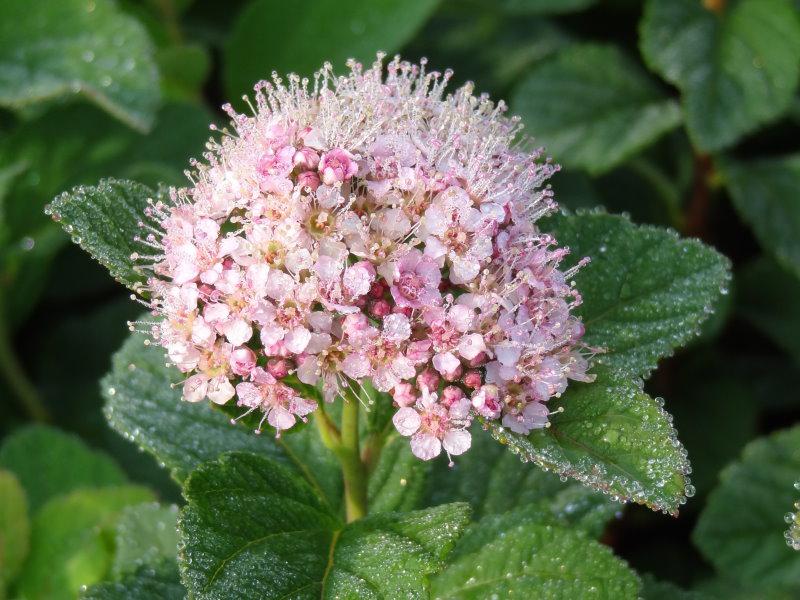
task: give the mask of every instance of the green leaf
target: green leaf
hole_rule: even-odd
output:
[[[780,588],[770,587],[758,584],[752,585],[744,585],[740,582],[730,579],[718,578],[701,581],[696,585],[694,591],[700,594],[700,598],[690,596],[688,600],[796,600],[800,592],[799,588]]]
[[[15,579],[21,568],[28,553],[30,538],[30,527],[27,503],[24,491],[19,481],[14,474],[8,471],[0,470],[0,598],[5,597],[3,591],[6,586]]]
[[[665,97],[644,72],[616,48],[609,45],[587,44],[568,47],[535,67],[522,81],[512,97],[512,108],[522,117],[526,127],[537,140],[545,144],[556,160],[599,174],[609,170],[653,142],[680,122],[680,111],[676,102]]]
[[[784,537],[786,526],[784,519],[787,509],[795,500],[796,491],[793,486],[800,472],[800,425],[754,441],[746,446],[740,460],[729,465],[720,475],[720,484],[710,496],[693,534],[693,540],[707,559],[723,574],[743,583],[763,587],[800,584],[800,554],[789,548]]]
[[[720,15],[705,8],[703,3],[696,0],[648,0],[640,26],[640,49],[649,66],[681,90],[683,110],[690,135],[697,146],[704,151],[716,151],[731,145],[744,135],[782,115],[789,107],[797,86],[800,63],[800,20],[789,0],[735,0],[721,4]]]
[[[638,577],[623,561],[615,557],[610,549],[590,539],[584,533],[563,528],[541,520],[537,515],[519,511],[505,515],[488,517],[469,527],[453,552],[446,569],[432,580],[432,596],[440,599],[481,600],[488,598],[510,597],[552,599],[594,597],[620,599],[637,599],[640,585]]]
[[[147,567],[141,568],[138,572],[125,576],[121,581],[100,583],[92,586],[80,596],[81,600],[184,600],[186,596],[186,591],[180,581],[177,566],[163,567],[155,569]]]
[[[800,202],[796,192],[800,184],[800,154],[780,158],[746,162],[727,162],[722,165],[723,175],[737,211],[742,219],[751,226],[761,245],[773,254],[787,268],[800,277]]]
[[[101,389],[106,401],[105,411],[108,421],[115,430],[151,454],[170,471],[177,482],[182,482],[195,467],[228,451],[247,450],[257,453],[265,453],[280,461],[283,455],[267,437],[260,438],[243,429],[232,426],[225,417],[205,404],[182,402],[180,390],[171,387],[182,375],[176,370],[165,366],[164,349],[149,344],[149,339],[140,333],[129,337],[112,359],[112,369],[101,382]]]
[[[309,76],[327,60],[340,70],[346,59],[353,58],[370,63],[378,50],[393,52],[401,47],[422,25],[438,4],[438,0],[372,0],[366,3],[359,0],[317,0],[312,9],[301,3],[288,4],[280,0],[256,0],[245,7],[238,17],[228,41],[225,54],[225,73],[229,97],[236,98],[250,90],[257,81],[268,78],[274,69],[282,76],[290,71]]]
[[[496,442],[476,425],[472,432],[472,446],[469,452],[457,458],[453,467],[449,467],[446,460],[436,460],[429,482],[424,504],[431,505],[457,501],[469,501],[476,518],[526,507],[536,506],[554,522],[582,529],[594,537],[600,537],[608,521],[621,509],[621,505],[610,500],[607,496],[574,482],[562,482],[557,475],[545,472],[536,465],[521,463],[519,459]]]
[[[178,507],[174,505],[163,506],[157,503],[147,503],[124,508],[116,524],[115,549],[112,572],[116,579],[136,572],[145,567],[155,568],[164,563],[175,563],[178,543],[177,528]]]
[[[126,482],[125,475],[109,456],[89,448],[78,438],[49,427],[37,425],[20,429],[6,439],[0,450],[0,468],[7,469],[16,475],[25,490],[32,514],[36,512],[40,506],[53,497],[70,492],[79,488],[115,486]]]
[[[223,452],[240,450],[263,454],[296,469],[336,508],[341,502],[341,474],[335,458],[321,443],[314,427],[307,426],[295,433],[287,433],[276,441],[267,435],[257,436],[244,428],[231,426],[226,416],[204,404],[182,402],[180,390],[171,387],[180,377],[179,371],[164,366],[163,349],[145,344],[146,337],[136,333],[130,337],[112,359],[112,371],[102,380],[101,388],[106,401],[105,414],[113,428],[151,454],[171,471],[174,478],[180,482],[200,463],[217,457]]]
[[[133,239],[144,232],[138,225],[143,219],[148,200],[157,200],[165,191],[155,192],[146,186],[132,181],[105,179],[96,186],[79,186],[58,196],[47,208],[48,212],[80,246],[105,267],[116,280],[134,290],[147,278],[131,255],[137,254],[148,255],[152,252],[146,245]]]
[[[800,500],[794,502],[792,509],[795,512],[789,513],[785,516],[785,520],[790,518],[789,527],[784,535],[788,545],[795,551],[800,551]],[[800,480],[795,482],[794,487],[796,490],[800,490]]]
[[[51,262],[68,240],[44,213],[44,206],[61,192],[75,185],[95,183],[102,177],[112,176],[133,179],[151,187],[159,184],[180,185],[186,181],[183,172],[193,154],[199,154],[207,137],[211,114],[195,105],[174,102],[166,105],[159,111],[156,124],[148,135],[139,134],[89,104],[73,104],[52,109],[38,119],[24,123],[0,144],[0,164],[22,162],[25,168],[15,179],[6,197],[7,249],[0,252],[3,285],[7,291],[7,310],[14,323],[22,323],[35,305],[46,284]]]
[[[665,392],[674,390],[675,400],[669,404],[674,418],[674,424],[692,460],[692,482],[699,496],[705,495],[716,486],[720,470],[738,455],[745,444],[757,436],[758,415],[762,405],[754,388],[759,379],[735,366],[734,357],[715,348],[715,352],[695,352],[677,365],[664,386]],[[724,415],[725,426],[709,427],[709,423],[718,419],[720,415]],[[770,362],[771,369],[776,368],[775,362]],[[777,383],[774,377],[772,383]]]
[[[489,423],[491,434],[526,461],[531,461],[564,477],[573,478],[593,488],[610,494],[614,499],[629,500],[675,515],[688,494],[694,493],[688,482],[689,462],[671,424],[671,418],[664,410],[661,403],[654,400],[642,391],[641,384],[628,376],[596,366],[597,380],[591,384],[572,383],[562,397],[553,399],[547,404],[552,411],[564,411],[551,415],[549,427],[532,431],[527,437],[509,432],[495,423]]]
[[[159,49],[157,59],[162,77],[162,88],[167,97],[183,100],[197,100],[211,69],[211,59],[208,51],[204,46],[197,44],[183,44],[170,46]]]
[[[559,243],[570,248],[572,265],[587,255],[592,261],[580,270],[575,278],[584,303],[577,309],[586,327],[585,342],[607,350],[594,359],[595,364],[628,370],[634,375],[647,376],[656,366],[658,360],[669,355],[699,332],[700,325],[707,317],[729,278],[729,260],[695,239],[681,239],[674,231],[646,226],[635,226],[624,217],[600,213],[580,213],[572,216],[557,215],[547,221],[543,228],[554,233]]]
[[[122,13],[111,0],[38,0],[34,3],[23,0],[4,0],[0,5],[0,105],[18,109],[47,100],[81,94],[124,122],[137,129],[146,130],[152,125],[159,98],[158,72],[154,61],[152,44],[142,26],[134,19]]]
[[[30,554],[18,582],[18,590],[22,596],[30,600],[44,599],[53,600],[74,598],[81,587],[102,580],[108,572],[113,555],[112,530],[120,511],[126,506],[152,500],[152,493],[147,489],[135,486],[122,486],[113,488],[76,490],[68,495],[54,498],[44,505],[33,519]]]
[[[552,0],[500,0],[499,5],[502,10],[514,15],[524,15],[533,14],[537,15],[546,14],[559,14],[579,11],[589,7],[597,2],[597,0],[559,0],[555,2]]]
[[[642,590],[642,596],[644,600],[706,600],[707,596],[701,592],[685,590],[670,582],[664,581],[659,581],[649,575],[644,575],[642,578],[643,583]]]
[[[423,493],[431,464],[420,460],[411,453],[408,439],[393,433],[386,442],[368,482],[368,505],[370,514],[386,512],[411,510],[416,507]]]
[[[737,276],[737,292],[738,310],[741,315],[785,350],[800,364],[800,279],[772,260],[763,257],[743,267]]]
[[[305,481],[269,459],[251,454],[233,453],[199,467],[188,479],[184,491],[188,504],[182,511],[179,526],[182,548],[180,556],[182,578],[193,598],[427,598],[427,576],[441,568],[443,560],[467,522],[468,508],[462,504],[448,505],[414,512],[373,515],[345,526],[325,505],[316,493]]]

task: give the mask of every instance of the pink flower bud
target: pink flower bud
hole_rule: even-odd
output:
[[[274,358],[267,361],[267,372],[278,380],[288,375],[291,369],[292,365],[289,360],[282,358]]]
[[[312,148],[304,147],[294,153],[293,162],[294,166],[298,166],[304,169],[316,169],[320,161],[320,157]]]
[[[297,176],[297,185],[302,189],[309,188],[313,191],[316,191],[320,184],[320,180],[318,174],[312,171],[304,171]]]
[[[478,389],[482,384],[482,377],[479,371],[475,370],[470,370],[464,375],[463,382],[466,387],[473,389]]]
[[[430,369],[426,369],[417,376],[417,383],[420,387],[424,386],[431,391],[435,391],[438,387],[440,379],[438,374],[434,370]]]
[[[464,394],[462,390],[455,386],[451,385],[445,387],[442,392],[441,401],[444,406],[448,408],[454,403],[464,397]]]
[[[373,298],[378,299],[382,298],[385,292],[386,288],[380,281],[373,281],[369,294]]]
[[[234,373],[241,376],[247,376],[256,367],[256,356],[252,349],[244,346],[235,349],[231,352],[230,361],[231,368]]]
[[[381,318],[391,313],[391,307],[388,301],[382,299],[371,303],[370,308],[370,315]]]

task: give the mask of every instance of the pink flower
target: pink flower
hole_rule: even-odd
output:
[[[527,435],[533,429],[543,428],[547,425],[549,413],[548,408],[539,402],[532,401],[525,404],[521,410],[517,409],[504,415],[502,422],[503,426],[519,434]]]
[[[400,434],[411,438],[412,453],[423,460],[430,460],[438,456],[443,448],[449,455],[459,455],[468,450],[471,445],[471,435],[467,429],[470,422],[469,413],[469,401],[464,398],[456,401],[448,408],[437,402],[437,395],[428,393],[427,389],[423,389],[423,397],[418,400],[414,407],[406,406],[399,409],[393,417],[393,423]]]
[[[323,154],[319,162],[319,171],[323,182],[327,185],[333,185],[334,183],[346,181],[353,177],[358,172],[358,166],[353,155],[349,152],[340,148],[335,148]]]
[[[392,396],[396,404],[401,407],[411,406],[416,402],[417,398],[414,387],[410,384],[405,382],[401,382],[394,387],[392,391]]]
[[[304,417],[314,411],[317,407],[316,403],[308,401],[300,397],[290,388],[277,382],[268,375],[261,380],[266,382],[271,379],[273,383],[258,383],[242,382],[236,386],[236,394],[239,398],[237,405],[248,408],[247,414],[255,410],[261,410],[264,414],[256,430],[259,434],[265,420],[277,430],[277,437],[281,431],[291,428],[296,423],[296,417]]]
[[[437,305],[442,300],[438,288],[441,281],[441,273],[437,264],[432,259],[425,257],[419,250],[411,250],[399,259],[396,265],[393,283],[390,289],[393,298],[399,307],[419,308]]]
[[[491,419],[495,419],[499,417],[501,413],[502,407],[499,390],[496,385],[483,385],[477,392],[473,394],[471,402],[476,412],[482,416]]]

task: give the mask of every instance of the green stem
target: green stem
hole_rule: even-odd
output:
[[[366,466],[361,459],[358,421],[360,408],[358,399],[350,397],[343,402],[341,430],[339,430],[324,410],[322,404],[316,412],[315,420],[323,442],[337,457],[342,468],[344,483],[344,498],[347,523],[352,522],[364,517],[367,511],[367,473]]]
[[[22,406],[33,420],[44,422],[50,421],[50,416],[39,396],[37,391],[28,378],[12,347],[11,336],[5,321],[5,309],[1,291],[0,294],[0,371]]]
[[[342,467],[344,479],[344,491],[347,522],[351,522],[364,517],[367,511],[367,481],[365,465],[361,462],[359,446],[359,438],[358,423],[360,407],[359,403],[355,398],[351,398],[343,405],[341,435],[341,443],[339,458]]]

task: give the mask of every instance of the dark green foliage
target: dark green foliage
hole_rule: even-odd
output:
[[[798,377],[800,373],[800,2],[787,0],[311,0],[294,4],[275,0],[2,0],[0,4],[0,598],[176,599],[181,598],[586,598],[787,599],[800,597],[800,553],[787,547],[784,532],[797,529],[800,469]],[[135,290],[146,277],[131,254],[151,252],[136,240],[146,203],[183,184],[190,157],[202,158],[211,123],[228,122],[219,105],[229,100],[238,109],[256,81],[292,71],[308,77],[327,60],[341,74],[350,56],[368,66],[379,49],[415,61],[426,55],[429,70],[455,69],[454,85],[473,80],[476,92],[509,100],[509,111],[564,169],[551,180],[555,198],[566,210],[537,223],[571,251],[563,266],[591,258],[575,275],[596,382],[576,383],[549,403],[551,426],[523,437],[475,423],[471,450],[453,461],[419,462],[393,428],[391,399],[371,390],[362,417],[362,447],[369,446],[368,516],[346,525],[341,467],[312,422],[278,438],[253,435],[253,422],[228,423],[240,410],[180,402],[179,373],[164,366],[164,353],[134,333],[112,357],[137,309],[119,282]],[[621,500],[637,502],[679,518],[621,505]],[[47,411],[49,425],[27,423]]]

